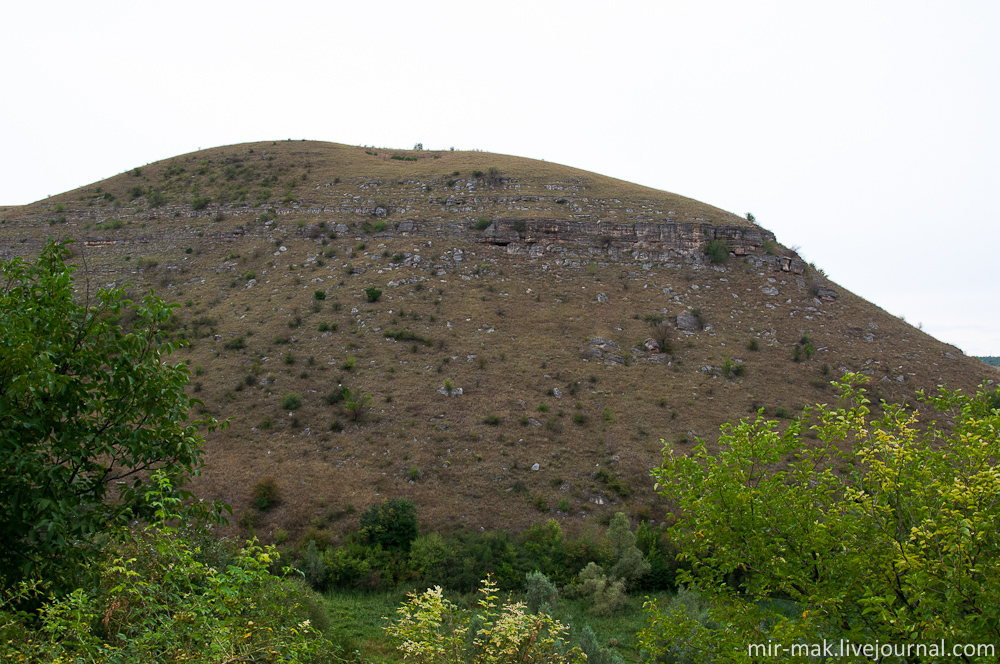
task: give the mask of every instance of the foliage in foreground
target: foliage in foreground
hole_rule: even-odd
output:
[[[267,570],[279,561],[273,547],[261,547],[251,541],[234,551],[208,536],[201,546],[186,533],[166,525],[175,518],[176,499],[170,499],[169,481],[158,475],[163,492],[147,495],[156,511],[157,522],[141,531],[122,530],[115,534],[99,559],[92,563],[91,582],[60,598],[47,600],[36,617],[10,607],[45,590],[37,583],[21,582],[13,592],[0,593],[0,659],[5,662],[78,663],[150,662],[281,662],[342,661],[315,627],[326,618],[320,603],[302,583],[274,576]]]
[[[74,292],[73,269],[64,263],[69,250],[50,241],[33,264],[18,258],[0,264],[0,406],[0,584],[9,586],[38,572],[67,590],[75,584],[74,571],[92,552],[95,534],[147,516],[144,498],[147,473],[157,468],[172,477],[171,491],[183,495],[178,487],[202,465],[200,424],[215,425],[214,419],[186,424],[190,409],[198,402],[186,396],[187,368],[161,362],[178,345],[167,341],[163,328],[171,316],[170,306],[150,293],[140,304],[128,301],[123,288],[102,289],[79,302]]]
[[[658,490],[684,513],[672,532],[691,568],[677,573],[704,600],[698,611],[687,610],[682,602],[671,613],[647,603],[649,626],[639,636],[644,648],[661,661],[753,662],[748,645],[773,642],[785,645],[846,639],[854,643],[996,644],[1000,639],[1000,545],[996,526],[1000,518],[1000,414],[996,390],[971,397],[945,391],[938,398],[921,398],[955,422],[948,429],[932,423],[918,430],[916,415],[901,406],[884,405],[883,417],[871,420],[862,377],[849,374],[840,385],[846,408],[819,406],[811,412],[816,440],[803,440],[801,422],[793,421],[783,433],[762,417],[723,428],[718,454],[710,454],[702,442],[690,456],[675,456],[670,448],[665,449],[663,466],[654,471]],[[994,652],[988,657],[969,661],[996,661]]]
[[[528,613],[523,603],[499,602],[497,584],[488,577],[482,582],[477,612],[462,611],[444,597],[440,585],[421,594],[411,594],[409,600],[398,609],[399,619],[387,627],[387,634],[399,643],[398,647],[407,659],[424,664],[475,662],[482,664],[519,663],[539,663],[554,664],[587,661],[578,648],[570,648],[566,639],[567,628],[545,613]]]

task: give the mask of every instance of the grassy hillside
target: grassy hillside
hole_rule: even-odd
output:
[[[266,541],[293,543],[306,532],[338,537],[356,528],[359,511],[392,495],[415,500],[423,528],[445,531],[515,528],[555,517],[568,532],[588,532],[619,510],[641,519],[666,520],[670,510],[652,492],[649,470],[659,461],[663,440],[683,446],[698,437],[714,439],[721,423],[763,410],[769,417],[793,418],[805,404],[833,399],[828,382],[848,370],[868,373],[877,396],[913,402],[917,391],[943,384],[968,390],[997,372],[828,281],[813,267],[799,274],[774,269],[767,255],[795,256],[778,244],[713,265],[701,252],[658,252],[641,245],[625,251],[555,238],[536,254],[523,255],[485,239],[484,230],[497,219],[633,225],[638,223],[754,227],[741,217],[686,198],[550,163],[486,153],[386,150],[311,142],[281,141],[221,147],[162,161],[31,205],[0,209],[1,256],[36,253],[47,237],[73,238],[80,274],[96,285],[129,282],[136,296],[149,287],[177,305],[172,333],[191,344],[173,357],[190,363],[192,392],[209,412],[232,425],[207,439],[208,466],[194,488],[201,496],[225,500],[237,509],[233,528],[252,528]],[[281,497],[268,512],[253,507],[254,486],[272,477]],[[697,320],[691,330],[677,326],[678,316]],[[648,338],[670,352],[649,352]]]

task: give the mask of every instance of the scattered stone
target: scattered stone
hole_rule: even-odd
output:
[[[776,287],[770,286],[762,286],[758,289],[765,295],[775,296],[779,294],[779,292]]]
[[[438,388],[437,392],[443,394],[447,396],[462,396],[463,392],[463,388],[459,387],[453,387],[449,394],[447,388],[443,387]]]
[[[603,349],[614,350],[620,349],[619,347],[615,342],[602,338],[599,337],[591,339],[587,345],[596,346]]]
[[[618,355],[609,355],[604,360],[606,364],[620,365],[624,365],[625,360],[622,356]]]
[[[540,470],[540,464],[538,463],[534,463],[531,468],[533,471],[537,471]]]
[[[608,301],[608,296],[604,293],[599,293],[597,296],[597,301],[601,303],[604,303]]]
[[[815,295],[821,299],[827,301],[832,301],[837,299],[839,295],[837,291],[828,287],[822,286],[818,286],[815,290]]]
[[[552,392],[554,397],[559,398],[563,397],[562,396],[562,392],[558,389],[560,388],[553,388]]]
[[[698,331],[701,327],[698,320],[694,315],[688,313],[677,315],[675,324],[678,329],[686,331]]]
[[[643,345],[647,352],[654,353],[659,353],[660,349],[660,344],[656,339],[648,338],[643,341]]]

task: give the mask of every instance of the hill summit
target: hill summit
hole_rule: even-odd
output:
[[[482,152],[377,149],[307,141],[269,141],[209,149],[136,168],[116,177],[26,206],[0,208],[0,258],[36,255],[47,238],[73,239],[78,285],[129,284],[136,297],[149,288],[177,305],[169,330],[190,344],[171,359],[189,362],[192,394],[205,402],[202,409],[232,425],[207,437],[205,470],[194,491],[235,505],[239,523],[267,539],[325,532],[331,538],[356,527],[357,512],[390,496],[413,499],[424,527],[442,530],[516,528],[551,517],[576,530],[624,511],[637,518],[666,520],[671,510],[653,493],[648,471],[660,462],[663,440],[682,449],[697,437],[713,440],[723,422],[757,414],[782,420],[798,416],[805,405],[836,399],[829,383],[848,371],[864,372],[876,397],[909,403],[940,384],[969,391],[998,372],[841,288],[750,220],[690,199],[556,164]]]

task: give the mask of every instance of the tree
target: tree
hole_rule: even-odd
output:
[[[87,282],[75,293],[74,269],[64,262],[69,253],[65,245],[50,241],[33,264],[18,258],[0,264],[3,280],[0,290],[0,464],[0,576],[8,584],[33,573],[49,577],[49,581],[69,581],[71,567],[94,546],[94,536],[114,524],[148,515],[143,497],[150,471],[160,469],[177,496],[188,496],[179,486],[200,468],[202,439],[197,425],[216,426],[212,419],[186,424],[191,406],[199,402],[184,394],[189,375],[184,365],[167,365],[162,360],[180,345],[169,341],[163,328],[171,317],[171,307],[150,292],[139,304],[126,299],[124,288],[101,289],[92,294]],[[127,315],[131,320],[127,330],[122,322]]]
[[[418,537],[416,507],[412,501],[401,498],[392,498],[384,501],[378,505],[374,505],[363,512],[360,518],[361,534],[368,543],[380,545],[388,549],[402,549],[409,552],[411,542]]]
[[[921,399],[946,415],[947,428],[930,422],[918,427],[917,413],[883,402],[881,418],[872,417],[862,385],[866,378],[849,373],[839,385],[845,405],[837,409],[821,405],[807,411],[803,419],[812,418],[815,441],[803,437],[801,421],[794,421],[782,432],[761,416],[723,427],[718,453],[710,454],[702,441],[690,456],[676,456],[666,447],[663,466],[653,471],[659,492],[671,499],[681,514],[671,533],[691,567],[677,575],[711,604],[710,619],[698,619],[681,608],[668,615],[648,602],[649,626],[640,636],[641,645],[657,657],[696,652],[695,661],[750,661],[749,644],[817,643],[842,639],[855,644],[996,643],[1000,636],[1000,541],[995,524],[1000,520],[1000,413],[994,405],[996,391],[969,396],[943,390],[939,397]],[[966,661],[995,661],[995,652],[981,652]]]
[[[613,556],[616,561],[613,567],[609,571],[609,577],[623,580],[627,586],[632,584],[650,571],[650,564],[645,559],[642,552],[635,546],[636,536],[631,530],[628,519],[624,513],[618,511],[612,519],[605,536],[611,544]]]

